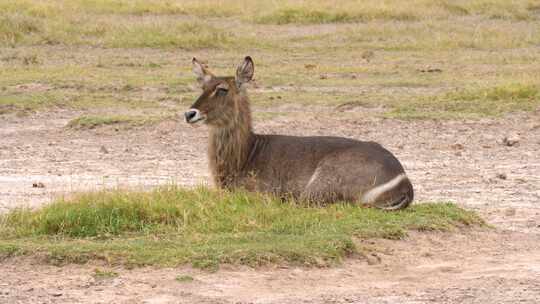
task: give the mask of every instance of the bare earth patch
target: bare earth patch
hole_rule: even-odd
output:
[[[493,231],[466,232],[455,234],[412,234],[408,240],[363,242],[359,246],[376,247],[378,254],[350,260],[340,267],[329,269],[247,269],[237,267],[213,273],[190,269],[114,269],[120,276],[98,280],[93,275],[96,267],[108,268],[104,265],[43,266],[30,259],[11,259],[0,262],[0,302],[13,303],[368,303],[516,303],[535,303],[540,293],[540,157],[540,113],[514,114],[501,119],[486,119],[470,121],[405,121],[372,118],[368,109],[356,108],[336,116],[322,108],[315,108],[297,113],[294,108],[274,110],[288,113],[255,123],[257,132],[311,135],[338,135],[364,140],[376,140],[392,151],[403,163],[415,186],[417,201],[432,200],[452,201],[476,210],[497,228]],[[110,187],[147,188],[166,183],[196,185],[208,181],[206,165],[206,127],[193,128],[182,123],[167,121],[151,126],[119,131],[110,126],[78,131],[64,127],[78,114],[68,111],[36,115],[30,118],[5,117],[0,123],[0,208],[4,212],[23,203],[37,207],[55,196],[75,191]],[[180,275],[190,275],[194,281],[180,282],[174,279]],[[518,142],[510,147],[504,137],[518,138]],[[44,187],[33,187],[40,182]]]

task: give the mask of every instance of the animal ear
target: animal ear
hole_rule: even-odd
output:
[[[236,83],[238,88],[240,88],[242,84],[246,83],[252,80],[254,72],[254,64],[252,59],[250,56],[246,56],[242,64],[237,68],[236,75]]]
[[[206,69],[195,57],[192,60],[192,70],[195,74],[197,77],[197,81],[202,85],[207,82],[211,80],[213,76],[213,74]]]

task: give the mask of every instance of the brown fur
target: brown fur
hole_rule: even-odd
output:
[[[261,135],[253,133],[249,101],[242,84],[250,81],[253,75],[253,61],[247,56],[242,65],[238,68],[236,77],[215,77],[194,58],[194,69],[204,91],[186,114],[186,120],[190,123],[204,121],[209,127],[210,134],[208,152],[210,168],[215,184],[222,188],[231,188],[242,187],[249,190],[269,192],[284,197],[292,197],[313,202],[326,203],[342,200],[357,202],[365,198],[377,198],[372,201],[364,202],[381,208],[394,210],[407,207],[413,199],[413,188],[398,160],[388,151],[376,143],[359,141],[336,137],[299,137],[276,135]]]
[[[221,127],[211,127],[210,130],[208,153],[210,169],[215,183],[220,186],[225,187],[232,186],[242,170],[251,148],[253,137],[250,108],[246,98],[242,95],[236,95],[233,101],[235,110],[233,114],[225,118],[229,122]]]

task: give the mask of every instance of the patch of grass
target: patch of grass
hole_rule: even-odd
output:
[[[508,49],[534,46],[540,44],[540,30],[536,27],[532,27],[527,23],[521,23],[505,20],[494,22],[479,23],[473,28],[461,22],[452,22],[437,20],[425,20],[421,22],[407,23],[364,24],[360,24],[341,33],[328,34],[310,38],[318,40],[328,40],[331,44],[343,47],[395,51],[421,51],[471,49],[487,50],[494,49]]]
[[[295,7],[291,8],[282,8],[265,15],[256,18],[256,22],[266,24],[312,24],[335,23],[362,22],[379,19],[408,20],[417,20],[416,16],[412,14],[387,10],[383,10],[376,12],[353,11],[347,10],[323,9],[317,9],[305,7]]]
[[[189,283],[194,281],[194,278],[192,276],[186,275],[180,275],[176,277],[175,280],[181,283]]]
[[[109,94],[102,94],[98,93],[88,94],[82,94],[79,92],[72,92],[64,90],[46,90],[42,92],[38,90],[35,92],[17,92],[9,91],[4,94],[0,94],[0,114],[10,114],[8,113],[25,114],[34,113],[43,110],[48,110],[61,108],[82,109],[106,107],[107,108],[121,107],[125,109],[128,108],[142,108],[155,107],[155,103],[143,100],[136,100],[122,96],[113,96]],[[127,116],[123,117],[115,117],[119,120],[113,123],[125,123],[132,126],[154,123],[166,118],[163,116],[154,116],[148,117]],[[99,122],[100,118],[95,118],[91,116],[86,117],[84,115],[79,121],[73,121],[73,127],[87,127],[91,125],[93,121],[102,124],[107,122],[108,118],[104,118],[105,121]],[[112,120],[116,119],[112,116]]]
[[[20,42],[24,37],[37,34],[40,32],[40,25],[38,21],[34,18],[22,14],[18,14],[6,15],[2,14],[0,17],[0,43],[13,46]]]
[[[70,1],[72,8],[78,8],[96,14],[109,14],[132,15],[140,16],[143,15],[188,15],[200,17],[226,17],[241,13],[242,1],[231,2],[215,1],[201,1],[185,0],[181,1],[159,0],[148,1],[140,0],[89,1],[81,0]]]
[[[27,55],[22,58],[23,60],[23,65],[32,65],[39,64],[39,61],[37,55],[33,54],[29,54],[31,55]]]
[[[166,19],[137,17],[131,18],[121,16],[115,19],[105,16],[95,16],[78,12],[60,18],[48,16],[35,17],[23,12],[13,12],[0,16],[0,42],[13,46],[22,45],[60,44],[67,45],[85,45],[116,48],[137,48],[141,47],[162,48],[179,48],[186,49],[217,48],[243,43],[230,32],[213,26],[205,22],[193,21],[179,21]]]
[[[402,14],[414,15],[418,17],[430,15],[439,18],[448,17],[454,15],[483,15],[492,18],[513,18],[520,19],[529,17],[538,5],[537,1],[533,0],[510,1],[504,0],[442,0],[438,1],[422,0],[410,0],[406,2],[391,0],[341,0],[338,5],[322,0],[313,0],[309,1],[295,0],[258,1],[240,0],[230,1],[192,0],[154,0],[150,1],[136,0],[102,0],[98,1],[74,0],[69,2],[57,0],[41,1],[19,0],[0,3],[0,11],[4,11],[9,13],[20,12],[36,17],[52,17],[57,16],[59,12],[68,15],[81,12],[98,16],[104,15],[155,16],[185,15],[199,17],[225,17],[236,16],[248,18],[260,12],[273,13],[293,8],[299,10],[318,8],[331,14],[341,11],[354,13],[363,12],[367,15],[382,15],[390,17]]]
[[[540,97],[540,90],[538,86],[534,85],[510,84],[511,85],[498,86],[484,89],[468,91],[467,90],[450,93],[445,97],[454,100],[461,100],[470,101],[475,100],[498,101],[521,101],[534,100]]]
[[[19,246],[12,244],[0,244],[0,262],[4,259],[9,258],[15,256],[24,254],[23,250]]]
[[[97,280],[103,280],[117,277],[118,275],[118,273],[110,270],[102,270],[98,268],[95,268],[92,276]]]
[[[271,263],[287,263],[305,265],[326,265],[335,263],[358,251],[352,238],[381,238],[398,239],[406,236],[408,230],[437,231],[446,231],[461,227],[483,225],[483,221],[473,212],[462,209],[451,203],[427,204],[417,204],[406,210],[394,212],[363,208],[348,204],[337,204],[324,207],[313,207],[292,202],[286,203],[271,197],[255,193],[214,191],[205,188],[189,189],[170,187],[147,192],[131,192],[111,191],[79,194],[70,199],[60,199],[38,210],[16,209],[0,217],[0,248],[20,248],[26,253],[31,252],[44,255],[47,261],[57,264],[70,262],[83,263],[90,259],[100,259],[112,263],[121,263],[129,265],[162,265],[173,266],[188,263],[200,268],[215,268],[221,263],[245,264],[255,266]]]
[[[488,116],[498,116],[508,112],[523,111],[531,111],[540,105],[540,88],[536,85],[511,84],[479,89],[461,90],[444,94],[433,98],[425,97],[417,101],[410,102],[399,104],[392,109],[387,115],[391,117],[404,118],[473,118]]]
[[[176,23],[166,24],[154,23],[139,25],[130,25],[123,27],[117,29],[105,38],[105,45],[111,47],[153,47],[157,48],[172,47],[176,47],[186,49],[213,48],[230,46],[233,42],[234,38],[232,34],[207,24],[197,23]]]
[[[375,20],[410,21],[420,20],[428,16],[435,20],[442,20],[451,18],[455,16],[480,16],[495,19],[528,20],[534,18],[534,12],[530,8],[534,1],[509,1],[497,0],[447,1],[435,1],[415,0],[403,2],[395,1],[376,1],[341,1],[339,6],[323,1],[298,2],[294,1],[281,1],[266,10],[257,10],[264,13],[254,18],[255,22],[270,24],[310,24],[333,23],[367,22]]]
[[[466,88],[473,92],[479,79],[487,86],[511,82],[538,83],[538,55],[535,51],[540,42],[540,31],[537,1],[471,0],[441,1],[343,0],[337,6],[322,0],[229,1],[161,0],[39,1],[0,1],[0,53],[0,113],[30,113],[59,107],[84,111],[88,109],[113,108],[116,114],[123,109],[150,110],[157,115],[176,106],[183,109],[199,95],[190,66],[191,55],[207,60],[212,71],[220,75],[232,75],[241,56],[252,55],[256,63],[256,77],[260,93],[249,90],[254,105],[267,108],[269,114],[254,114],[263,119],[271,118],[276,107],[286,103],[294,106],[333,106],[341,104],[362,103],[382,109],[395,109],[387,116],[407,117],[460,117],[459,109],[464,109],[463,117],[475,117],[475,101],[456,101],[440,93],[452,88]],[[418,73],[426,66],[441,68],[442,73]],[[456,110],[438,110],[439,105],[455,106]],[[500,109],[514,110],[518,102]],[[422,114],[426,103],[431,109]],[[259,22],[284,25],[270,26]]]
[[[12,113],[14,112],[23,114],[37,111],[39,109],[46,107],[50,108],[51,107],[61,106],[65,101],[59,96],[57,94],[45,92],[36,92],[38,93],[20,94],[4,94],[0,95],[0,114]]]
[[[139,126],[154,124],[165,119],[165,117],[132,116],[121,115],[109,116],[94,116],[84,115],[69,121],[66,127],[80,130],[83,129],[93,129],[101,126],[114,125],[120,125],[127,128],[134,127],[141,127]]]
[[[284,24],[299,23],[303,24],[318,23],[333,23],[354,21],[351,15],[344,12],[336,13],[320,10],[310,10],[295,8],[287,8],[272,12],[272,13],[262,16],[257,19],[257,22],[265,24]]]

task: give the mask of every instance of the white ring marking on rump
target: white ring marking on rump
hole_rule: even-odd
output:
[[[364,203],[372,203],[382,194],[391,189],[395,187],[403,180],[407,178],[406,174],[402,173],[386,183],[373,188],[365,193],[362,197],[361,201]]]

